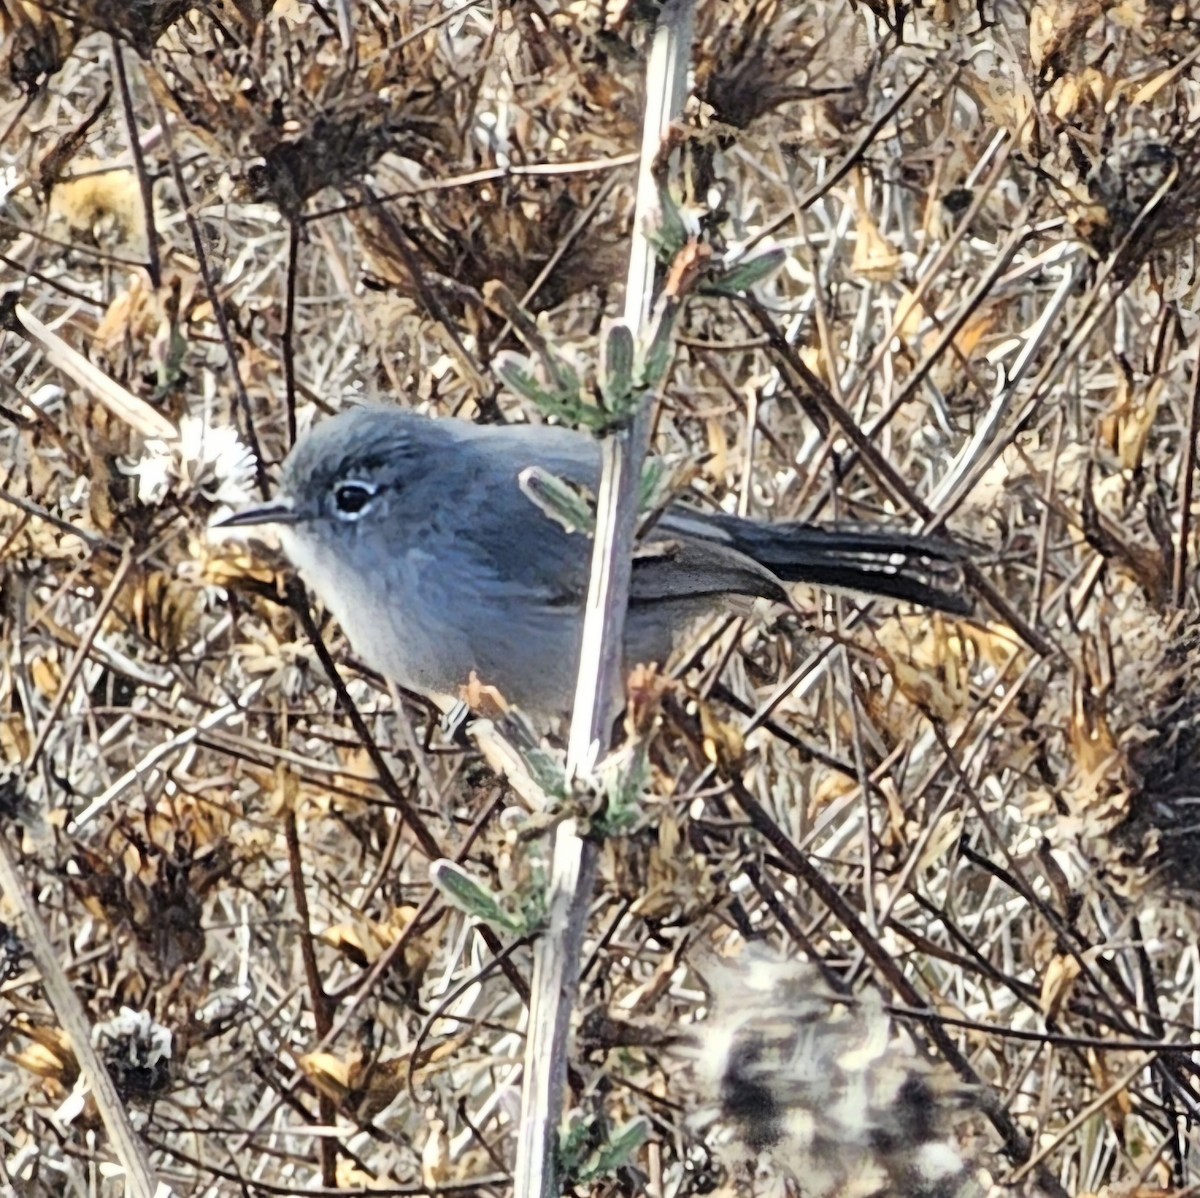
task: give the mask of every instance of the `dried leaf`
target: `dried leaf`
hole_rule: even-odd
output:
[[[351,1089],[352,1081],[361,1065],[361,1054],[348,1059],[342,1058],[328,1052],[301,1054],[297,1059],[298,1067],[318,1091],[341,1105]]]
[[[1098,0],[1037,0],[1030,11],[1029,42],[1030,58],[1035,70],[1040,73],[1045,67],[1052,66],[1060,52],[1080,43],[1089,26],[1104,11]]]
[[[30,678],[38,692],[50,700],[57,696],[62,683],[63,675],[62,667],[58,661],[56,651],[51,651],[54,655],[40,654],[29,661],[28,668]]]
[[[1081,965],[1076,957],[1058,954],[1051,959],[1043,974],[1039,1003],[1044,1014],[1048,1020],[1057,1018],[1068,998],[1081,971]]]
[[[484,683],[473,670],[468,682],[460,691],[460,696],[472,712],[487,718],[498,718],[509,711],[510,705],[496,686]]]
[[[898,275],[901,259],[899,251],[881,232],[870,211],[861,174],[855,174],[856,228],[855,247],[850,270],[859,275],[881,281],[891,281]]]
[[[1111,685],[1106,665],[1094,640],[1089,639],[1084,642],[1082,658],[1074,673],[1071,716],[1068,728],[1068,740],[1075,765],[1065,795],[1073,814],[1087,820],[1087,832],[1099,834],[1124,816],[1128,806],[1129,790],[1126,775],[1126,761],[1108,719],[1108,697]]]
[[[932,317],[921,301],[911,289],[901,287],[900,292],[900,300],[897,305],[894,323],[897,328],[898,335],[905,344],[914,346],[920,344],[921,329]],[[936,330],[928,335],[937,338]]]
[[[943,858],[960,840],[965,822],[965,816],[961,810],[953,810],[942,813],[929,837],[918,861],[917,870],[918,874],[922,873],[941,862]]]
[[[939,721],[948,722],[965,711],[970,699],[969,681],[972,654],[968,652],[970,642],[951,635],[949,622],[938,615],[923,621],[924,635],[906,641],[894,623],[892,633],[881,636],[889,672],[898,690],[917,707]]]
[[[1127,1119],[1133,1112],[1133,1102],[1128,1088],[1121,1088],[1105,1105],[1105,1112],[1112,1126],[1118,1135],[1123,1135]],[[1111,1088],[1115,1080],[1106,1056],[1095,1048],[1089,1048],[1087,1052],[1087,1063],[1098,1092],[1105,1092]],[[1149,1191],[1158,1198],[1162,1198],[1163,1191],[1157,1188]]]
[[[716,716],[708,704],[701,703],[699,712],[702,731],[704,752],[709,761],[726,769],[735,769],[745,756],[745,741],[740,729],[734,725],[722,722]]]
[[[54,1081],[65,1087],[71,1086],[78,1075],[78,1064],[67,1033],[60,1028],[37,1024],[22,1015],[16,1020],[13,1031],[34,1042],[27,1048],[11,1054],[9,1058],[22,1068],[43,1078]]]
[[[1156,378],[1144,394],[1135,394],[1132,379],[1126,371],[1118,371],[1116,393],[1110,409],[1101,419],[1100,435],[1118,457],[1123,469],[1131,473],[1141,468],[1148,443],[1164,390],[1164,379]]]
[[[51,194],[51,210],[64,219],[73,230],[85,233],[99,241],[110,232],[117,243],[143,244],[147,237],[140,188],[135,173],[128,169],[110,169],[103,172],[70,179],[56,184]]]

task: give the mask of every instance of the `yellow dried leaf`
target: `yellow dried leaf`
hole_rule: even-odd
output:
[[[1037,0],[1030,12],[1029,36],[1030,58],[1035,70],[1041,72],[1063,50],[1080,39],[1095,18],[1101,14],[1102,7],[1098,0]]]
[[[296,1061],[300,1069],[318,1091],[340,1103],[351,1089],[353,1079],[361,1062],[361,1057],[345,1060],[327,1052],[316,1052],[299,1056]]]
[[[135,173],[129,169],[107,169],[95,161],[78,160],[75,165],[76,173],[93,168],[102,172],[69,179],[55,185],[51,194],[51,211],[65,219],[73,230],[98,237],[110,231],[122,242],[144,241],[146,233],[140,186]]]
[[[273,815],[278,816],[297,811],[297,801],[300,791],[299,779],[293,771],[280,764],[274,772],[272,785],[270,789],[270,800],[267,805],[267,811]]]
[[[1055,21],[1048,5],[1039,3],[1034,5],[1030,12],[1029,31],[1030,56],[1035,69],[1040,71],[1046,59],[1053,54],[1058,44],[1059,36]]]
[[[298,1065],[315,1089],[357,1117],[366,1120],[372,1119],[394,1099],[407,1080],[409,1061],[402,1057],[383,1060],[365,1058],[361,1050],[355,1048],[344,1059],[326,1051],[306,1054],[298,1058]]]
[[[968,362],[975,356],[983,339],[995,324],[996,316],[993,311],[983,311],[975,314],[959,331],[955,336],[952,343],[957,353],[957,357]],[[932,332],[926,337],[925,348],[930,351],[940,338],[940,332]],[[956,355],[947,355],[947,360],[952,362],[956,360]]]
[[[423,1055],[420,1066],[412,1070],[413,1083],[418,1086],[423,1086],[432,1078],[443,1072],[458,1059],[464,1046],[471,1042],[475,1033],[469,1028],[463,1032],[445,1041],[432,1050]],[[407,1081],[408,1058],[399,1058],[394,1063],[402,1083]]]
[[[137,341],[151,335],[158,316],[153,292],[145,278],[140,272],[130,273],[128,287],[116,295],[109,305],[93,333],[92,340],[98,350],[110,354],[121,345],[127,336]]]
[[[410,925],[416,909],[410,906],[402,906],[394,909],[385,921],[380,922],[363,917],[329,927],[320,933],[320,939],[348,957],[361,967],[371,965],[398,940]],[[428,960],[428,950],[414,939],[406,945],[405,964],[417,965],[421,959]],[[410,963],[410,953],[414,957]]]
[[[355,1192],[360,1191],[366,1192],[372,1189],[387,1188],[390,1183],[376,1173],[366,1171],[353,1159],[342,1156],[337,1159],[336,1172],[336,1184],[339,1189]]]
[[[248,550],[245,542],[225,541],[202,541],[194,539],[188,544],[195,564],[193,568],[198,582],[203,585],[228,589],[245,578],[264,584],[276,584],[281,575]]]
[[[61,1080],[68,1071],[68,1062],[49,1048],[41,1044],[33,1044],[27,1048],[12,1054],[9,1059],[21,1068],[40,1077]]]
[[[369,755],[361,745],[353,746],[339,746],[336,751],[340,768],[334,779],[339,787],[365,799],[374,799],[379,791],[378,775]],[[406,907],[397,910],[411,910]]]
[[[804,364],[823,382],[828,386],[831,382],[831,377],[828,361],[819,344],[804,345],[799,350],[799,355]]]
[[[186,643],[202,612],[204,595],[189,579],[177,577],[172,572],[155,570],[138,575],[118,596],[107,622],[109,626],[132,626],[146,641],[170,655],[175,655]]]
[[[15,715],[0,719],[0,761],[13,763],[26,760],[31,752],[33,742],[28,728],[23,718]]]
[[[468,683],[460,689],[460,697],[472,711],[487,718],[497,718],[505,714],[509,709],[508,703],[498,688],[483,681],[472,670]]]
[[[1128,1089],[1121,1088],[1105,1106],[1105,1111],[1113,1127],[1119,1133],[1123,1132],[1126,1120],[1133,1110],[1133,1105]],[[1093,1048],[1089,1048],[1087,1055],[1087,1062],[1098,1092],[1103,1093],[1111,1088],[1115,1080],[1112,1072],[1108,1067],[1107,1059]],[[1163,1191],[1155,1189],[1154,1194],[1161,1198]]]
[[[1146,0],[1119,0],[1106,9],[1106,19],[1126,28],[1134,30],[1144,29],[1147,21],[1147,5]]]
[[[50,655],[39,655],[30,661],[28,667],[29,676],[36,689],[44,696],[51,699],[56,697],[62,682],[62,666]]]
[[[1148,82],[1138,89],[1132,98],[1132,105],[1135,106],[1149,103],[1157,94],[1161,90],[1176,79],[1185,71],[1192,67],[1197,57],[1198,51],[1194,49],[1191,53],[1184,56],[1170,68],[1161,72]]]
[[[1123,817],[1128,805],[1129,793],[1126,776],[1126,762],[1109,722],[1107,710],[1107,695],[1111,683],[1094,641],[1084,640],[1082,664],[1074,672],[1071,715],[1068,727],[1068,740],[1074,761],[1070,784],[1064,795],[1073,814],[1087,819],[1093,832],[1103,831]]]
[[[1069,731],[1069,737],[1078,771],[1086,778],[1093,779],[1108,772],[1109,768],[1114,765],[1118,754],[1118,747],[1105,713],[1102,709],[1088,710],[1086,704],[1080,701],[1077,688]]]
[[[1160,404],[1163,388],[1162,379],[1155,379],[1144,396],[1135,396],[1131,378],[1119,371],[1117,392],[1111,407],[1101,420],[1100,435],[1117,456],[1124,470],[1133,473],[1141,467],[1149,437]]]
[[[948,622],[940,617],[932,617],[925,621],[921,636],[910,638],[905,636],[902,627],[885,625],[880,631],[880,640],[889,671],[898,690],[918,708],[942,722],[950,721],[965,710],[970,698],[969,687],[971,656],[966,650],[969,643],[949,635]]]
[[[899,251],[881,232],[871,213],[865,180],[862,172],[855,170],[852,175],[854,200],[856,211],[856,237],[851,269],[857,274],[882,281],[892,281],[898,273],[901,259]]]
[[[116,524],[116,513],[112,500],[115,477],[108,455],[95,446],[87,444],[87,452],[89,469],[88,512],[93,525],[100,532],[111,533]]]
[[[1038,125],[1035,118],[1036,104],[1033,94],[1026,80],[1014,63],[1003,59],[999,64],[981,69],[969,69],[964,72],[964,83],[985,110],[989,120],[1012,133],[1022,151],[1032,151],[1038,132]]]
[[[28,1047],[11,1055],[10,1059],[23,1068],[41,1077],[71,1085],[78,1073],[78,1065],[67,1033],[60,1028],[39,1025],[22,1016],[15,1021],[13,1031],[33,1042]]]
[[[373,936],[362,926],[367,920],[330,926],[319,933],[319,939],[350,958],[356,965],[363,966],[370,964],[378,957],[380,946]]]
[[[233,813],[225,803],[217,801],[218,791],[206,788],[205,795],[193,795],[182,792],[161,796],[148,817],[150,835],[156,846],[173,848],[180,836],[184,836],[192,850],[199,850],[221,843],[229,836],[234,820]]]
[[[1080,963],[1076,957],[1058,954],[1051,959],[1043,974],[1039,1004],[1047,1019],[1053,1019],[1057,1017],[1068,998],[1081,969]]]
[[[898,275],[901,258],[899,251],[881,232],[869,212],[860,211],[856,223],[856,241],[851,266],[853,272],[864,277],[881,281],[891,281]]]
[[[1020,642],[1004,626],[960,623],[938,615],[915,614],[893,617],[883,622],[875,634],[898,690],[911,702],[941,719],[962,714],[970,700],[970,678],[980,662],[986,662],[1000,672],[1006,672],[1025,651]]]
[[[931,319],[931,315],[913,291],[907,288],[901,288],[900,300],[897,305],[894,323],[899,337],[907,345],[917,345],[922,326]],[[936,338],[936,332],[931,332],[931,336]]]
[[[659,722],[664,698],[669,693],[677,689],[677,684],[655,665],[638,664],[630,672],[626,686],[627,705],[625,719],[625,731],[630,740],[642,740],[648,737]]]
[[[808,807],[808,819],[815,819],[825,807],[843,797],[858,786],[857,780],[839,771],[830,770],[824,773],[813,789]]]
[[[884,848],[895,848],[907,844],[905,829],[908,822],[907,813],[892,779],[882,779],[877,788],[885,801],[888,819],[886,826],[881,832],[880,843]]]
[[[743,735],[738,728],[731,724],[724,723],[717,719],[707,704],[700,704],[700,715],[704,753],[709,761],[724,768],[732,768],[742,760],[745,754],[745,743]]]
[[[1068,120],[1078,111],[1083,94],[1078,78],[1074,76],[1066,76],[1056,81],[1050,91],[1053,102],[1053,114],[1060,120]]]

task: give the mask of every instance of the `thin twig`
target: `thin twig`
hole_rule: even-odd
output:
[[[281,346],[285,378],[285,408],[287,420],[287,442],[289,446],[294,445],[297,435],[295,349],[296,290],[301,239],[299,222],[293,218],[289,223],[289,235],[284,304],[284,326],[281,339]]]
[[[152,92],[151,97],[163,137],[174,183],[178,192],[182,211],[190,233],[196,261],[227,357],[227,375],[231,381],[242,417],[246,438],[254,457],[256,485],[264,500],[270,492],[264,460],[248,394],[239,369],[239,353],[215,276],[209,262],[205,242],[195,215],[182,165],[175,148],[170,121]]]
[[[147,257],[146,268],[152,287],[156,290],[161,287],[161,269],[156,222],[153,205],[153,184],[148,174],[137,125],[136,116],[121,42],[114,36],[112,40],[112,57],[118,80],[130,148],[134,161],[143,210],[143,219],[145,224]]]

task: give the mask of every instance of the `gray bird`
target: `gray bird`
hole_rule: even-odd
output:
[[[389,407],[356,407],[326,420],[300,439],[284,463],[278,498],[221,520],[223,526],[276,525],[288,559],[343,627],[355,651],[372,667],[412,691],[456,697],[473,674],[538,719],[566,712],[574,693],[592,540],[548,516],[519,488],[518,477],[528,466],[596,491],[600,469],[600,446],[589,434],[546,426],[472,424]],[[633,565],[625,639],[626,664],[665,661],[678,635],[700,617],[743,597],[790,602],[784,583],[803,582],[901,600],[960,615],[969,609],[954,568],[963,554],[945,540],[884,530],[761,521],[707,512],[676,503],[644,535]],[[954,573],[954,586],[939,586],[937,578]]]

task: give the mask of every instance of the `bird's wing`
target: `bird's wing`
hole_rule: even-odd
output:
[[[959,614],[971,610],[961,582],[962,550],[947,540],[880,529],[836,525],[820,526],[797,522],[773,524],[674,505],[662,516],[639,546],[633,565],[630,599],[635,604],[729,594],[759,596],[789,602],[782,583],[799,582],[893,598]],[[521,470],[530,465],[594,492],[600,471],[599,444],[589,435],[558,428],[519,426],[470,426],[469,439],[479,445],[478,469],[490,476],[491,486],[472,487],[482,500],[468,526],[485,551],[495,555],[497,575],[552,606],[582,603],[590,571],[591,541],[539,512],[517,535],[510,504],[487,502],[488,495],[516,485]]]
[[[770,570],[731,546],[705,539],[685,536],[664,536],[658,531],[635,546],[630,585],[630,604],[637,604],[728,595],[762,596],[786,604],[791,603],[788,593]]]

